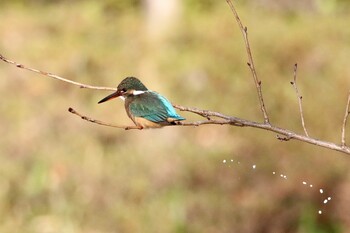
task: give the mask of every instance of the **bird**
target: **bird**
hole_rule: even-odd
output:
[[[133,121],[136,126],[136,128],[141,129],[158,128],[169,125],[177,125],[179,121],[186,120],[182,116],[178,115],[176,111],[172,105],[169,100],[160,94],[154,91],[149,90],[138,78],[134,77],[127,77],[121,81],[117,88],[117,91],[107,96],[99,101],[98,104],[102,103],[115,98],[119,97],[124,100],[125,105],[125,109],[129,118]]]

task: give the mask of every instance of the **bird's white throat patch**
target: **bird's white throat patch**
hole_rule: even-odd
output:
[[[139,95],[145,93],[145,91],[135,90],[134,90],[132,94],[135,95]]]

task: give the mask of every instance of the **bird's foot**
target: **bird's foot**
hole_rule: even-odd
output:
[[[183,122],[181,121],[173,121],[172,124],[177,125],[183,125]]]
[[[124,128],[126,129],[125,130],[137,129],[141,130],[144,128],[141,126],[128,126]]]

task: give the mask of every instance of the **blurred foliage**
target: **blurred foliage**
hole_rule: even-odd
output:
[[[82,232],[86,233],[109,232],[295,232],[346,232],[350,227],[349,183],[350,179],[348,156],[295,141],[279,143],[273,134],[264,131],[223,126],[206,126],[194,128],[169,127],[160,130],[126,131],[89,124],[67,113],[68,107],[73,107],[85,114],[104,121],[130,124],[121,101],[117,100],[100,105],[95,103],[109,93],[82,89],[21,70],[0,62],[0,89],[2,96],[0,111],[0,232]],[[148,15],[144,13],[144,1],[28,1],[1,1],[0,16],[0,53],[18,62],[87,84],[115,87],[125,76],[133,75],[139,77],[151,89],[161,92],[175,103],[220,111],[227,114],[259,121],[261,117],[255,90],[246,61],[246,54],[240,31],[225,1],[209,1],[185,0],[183,9],[165,37],[153,38],[147,30]],[[340,132],[350,80],[349,56],[350,52],[349,14],[338,14],[347,10],[348,1],[297,1],[294,9],[285,1],[269,1],[257,0],[236,2],[242,20],[247,26],[258,73],[262,81],[266,104],[272,121],[276,125],[302,132],[295,93],[289,83],[292,78],[294,62],[299,62],[298,85],[303,95],[305,120],[311,136],[335,142],[340,142]],[[180,113],[190,120],[199,119],[190,113]],[[323,204],[323,200],[330,195],[333,199],[327,204]],[[302,181],[313,184],[313,188],[303,185]],[[288,175],[286,180],[280,174]]]

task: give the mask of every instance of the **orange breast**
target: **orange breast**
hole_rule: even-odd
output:
[[[158,128],[162,127],[162,125],[148,120],[144,118],[140,117],[136,117],[135,116],[134,121],[137,126],[141,126],[143,128]]]

